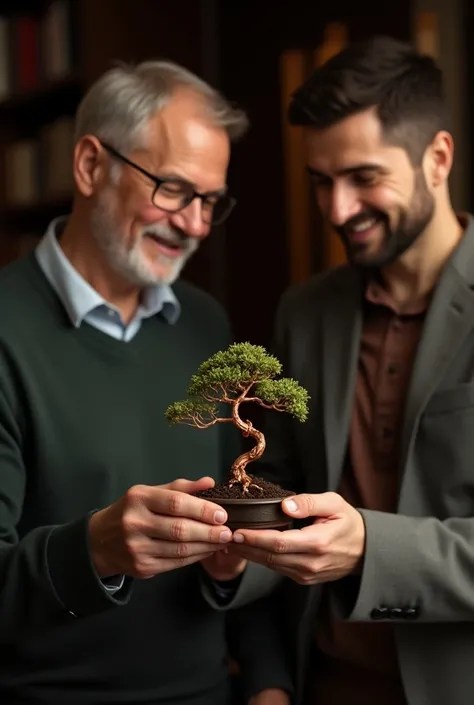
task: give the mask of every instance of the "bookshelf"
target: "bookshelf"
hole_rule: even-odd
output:
[[[68,212],[72,198],[72,176],[73,118],[80,99],[91,83],[117,60],[134,62],[152,58],[170,58],[196,71],[200,71],[199,3],[192,0],[181,0],[171,3],[160,0],[3,0],[0,4],[0,266],[23,254],[36,243],[53,217]],[[183,28],[182,20],[184,15],[189,20]]]
[[[72,190],[71,169],[73,115],[82,92],[78,68],[76,11],[79,5],[73,0],[31,1],[27,2],[3,3],[0,17],[0,264],[23,253],[25,243],[32,244],[45,228],[48,218],[57,214],[58,210],[69,207]]]

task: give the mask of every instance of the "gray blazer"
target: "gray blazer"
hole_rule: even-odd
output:
[[[343,618],[355,621],[390,620],[394,625],[404,687],[410,705],[472,705],[474,701],[474,222],[471,218],[462,241],[444,269],[427,314],[406,401],[402,438],[398,510],[395,515],[362,509],[366,527],[366,552],[361,580],[354,589],[350,580],[329,585]],[[285,374],[297,379],[311,394],[310,419],[303,425],[285,415],[267,413],[265,468],[272,478],[296,490],[314,493],[337,490],[347,444],[361,333],[362,280],[357,271],[343,266],[289,290],[282,299],[277,315],[275,352],[284,364]],[[285,588],[290,590],[287,646],[293,659],[298,693],[303,693],[310,635],[321,592],[320,586],[304,587],[288,581]]]

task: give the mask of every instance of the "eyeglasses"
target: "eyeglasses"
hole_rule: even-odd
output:
[[[145,176],[154,183],[154,187],[151,200],[155,207],[170,213],[178,212],[187,207],[196,197],[202,201],[202,218],[205,223],[213,226],[222,224],[228,218],[237,201],[226,193],[216,192],[200,193],[194,190],[191,184],[183,180],[171,178],[163,179],[152,174],[122,154],[106,142],[99,140],[103,148],[108,151],[110,155],[126,164]]]

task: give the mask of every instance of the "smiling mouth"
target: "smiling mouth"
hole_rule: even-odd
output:
[[[377,223],[377,219],[373,217],[369,218],[367,218],[353,226],[353,231],[357,233],[361,233],[366,231],[370,229]]]
[[[358,220],[355,222],[347,224],[344,228],[344,233],[347,239],[357,242],[361,242],[366,240],[373,234],[376,227],[382,223],[382,218],[374,216],[368,216]]]
[[[184,249],[183,245],[180,243],[173,242],[169,240],[154,233],[145,233],[146,237],[152,240],[163,250],[176,256],[183,253]]]

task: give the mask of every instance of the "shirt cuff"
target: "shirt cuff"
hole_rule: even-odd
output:
[[[122,588],[124,584],[125,580],[125,576],[121,575],[113,576],[103,579],[101,581],[105,589],[110,593],[114,593]]]
[[[77,617],[83,617],[104,612],[126,604],[130,599],[133,582],[132,578],[126,577],[121,590],[108,590],[98,576],[92,561],[89,544],[89,515],[65,525],[54,527],[49,535],[46,550],[46,557],[50,583],[59,603],[71,614]]]

